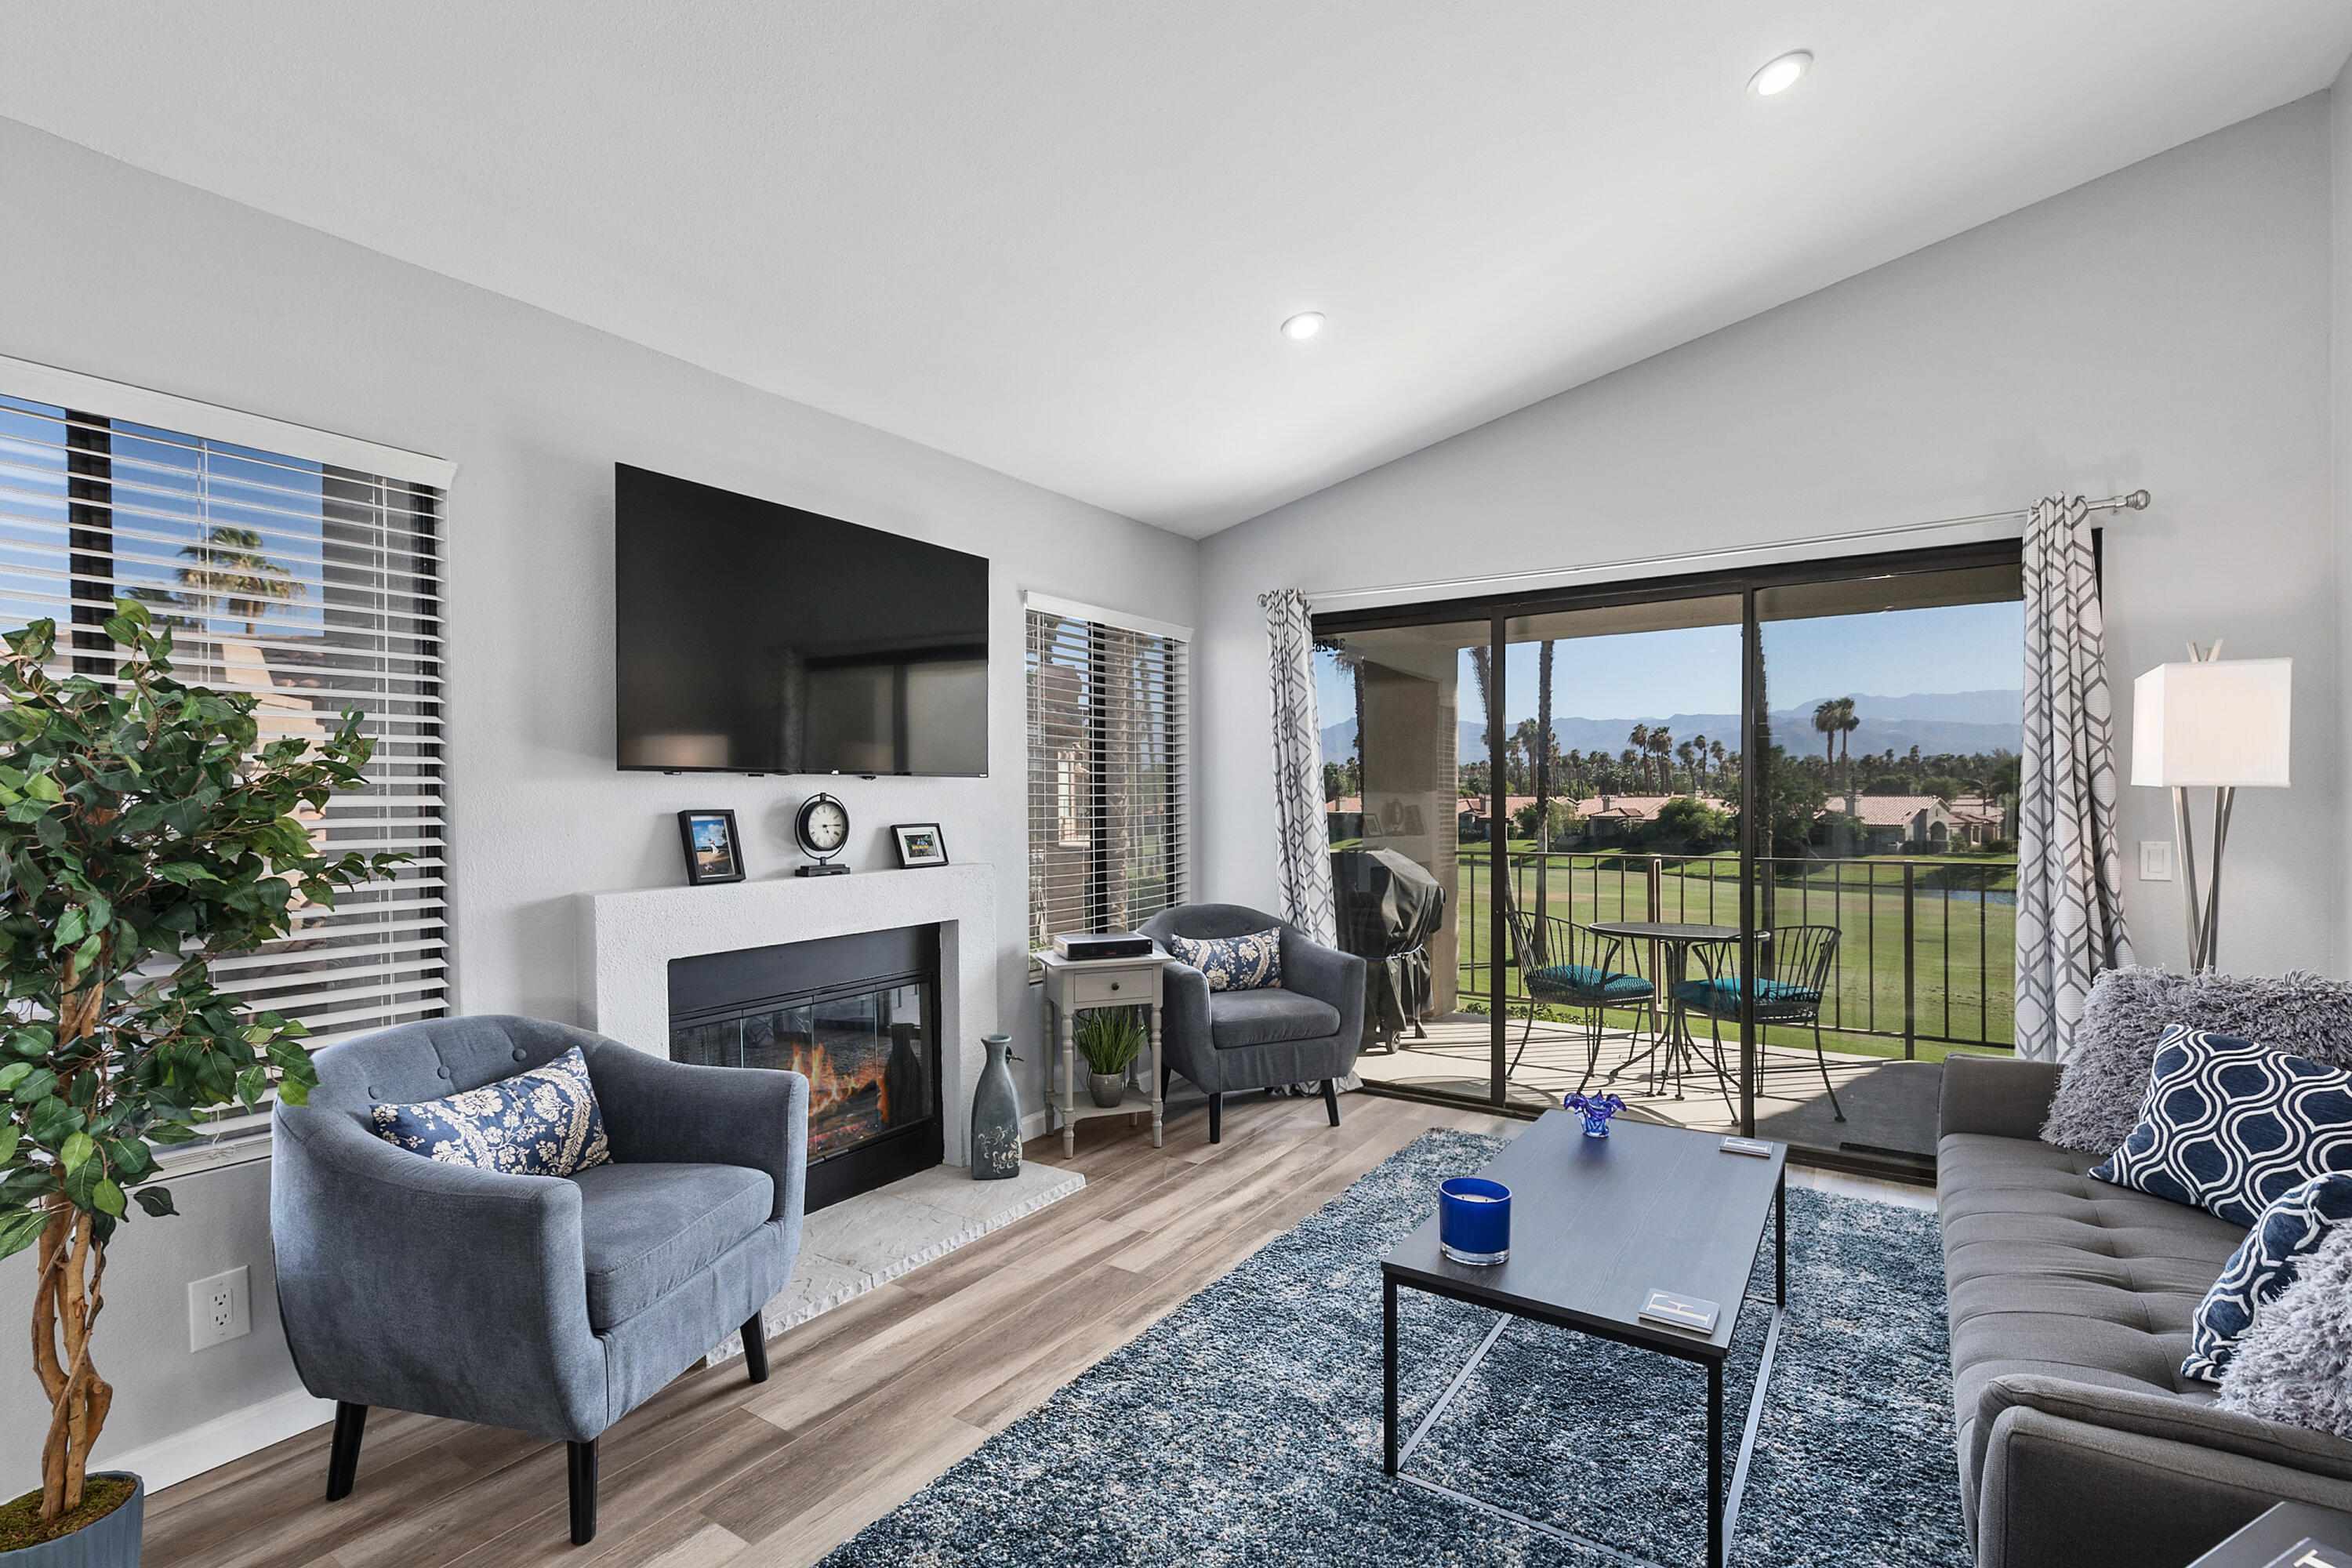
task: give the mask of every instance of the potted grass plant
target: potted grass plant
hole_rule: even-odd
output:
[[[256,1110],[270,1092],[299,1104],[316,1081],[299,1023],[251,1009],[214,984],[213,961],[288,934],[308,912],[331,910],[337,891],[382,877],[407,856],[326,852],[311,831],[334,793],[359,787],[372,748],[354,709],[325,737],[262,739],[255,716],[258,698],[184,686],[171,676],[172,637],[138,601],[119,599],[102,629],[122,654],[109,676],[61,675],[53,620],[5,635],[0,679],[0,1256],[37,1248],[30,1340],[47,1402],[38,1487],[0,1506],[0,1568],[136,1564],[143,1497],[137,1476],[88,1472],[112,1397],[91,1351],[109,1246],[133,1210],[156,1218],[175,1213],[170,1189],[159,1184],[155,1147],[188,1141],[207,1111],[234,1102]]]
[[[1144,1048],[1148,1039],[1142,1019],[1130,1008],[1089,1009],[1078,1015],[1075,1026],[1076,1045],[1089,1068],[1088,1094],[1097,1108],[1115,1109],[1124,1097],[1127,1072]]]

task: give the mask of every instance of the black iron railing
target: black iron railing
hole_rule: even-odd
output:
[[[1770,874],[1758,888],[1759,926],[1834,925],[1842,933],[1822,1021],[1825,1030],[1901,1042],[1904,1056],[1916,1056],[1918,1045],[2011,1047],[2016,861],[1990,856],[1906,858],[1776,858],[1758,863]],[[1737,926],[1739,913],[1738,863],[1736,858],[1527,853],[1509,856],[1509,889],[1517,907],[1587,923],[1596,921],[1669,921]],[[1465,1003],[1489,1007],[1491,865],[1484,847],[1465,847],[1460,855],[1459,989]],[[1507,1001],[1523,995],[1507,943],[1503,973]],[[1653,973],[1655,954],[1635,954],[1643,973]]]

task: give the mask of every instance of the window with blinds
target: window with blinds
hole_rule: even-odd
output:
[[[312,829],[332,849],[404,851],[415,858],[392,879],[340,895],[336,908],[301,910],[289,937],[215,965],[222,985],[254,1007],[301,1020],[319,1044],[445,1011],[445,826],[441,786],[438,520],[442,492],[426,486],[132,423],[106,414],[0,395],[0,621],[11,629],[45,617],[58,623],[58,674],[112,675],[117,651],[100,627],[117,596],[139,599],[173,630],[175,674],[186,683],[257,695],[261,738],[324,735],[347,707],[362,708],[374,746],[364,789],[337,795]]]
[[[1061,611],[1040,609],[1033,603],[1026,615],[1029,827],[1029,936],[1032,952],[1049,946],[1055,934],[1129,930],[1185,897],[1185,642]]]

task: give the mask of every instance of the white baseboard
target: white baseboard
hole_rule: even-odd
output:
[[[150,1494],[332,1420],[335,1405],[299,1389],[239,1409],[154,1442],[117,1452],[101,1448],[89,1468],[129,1471],[141,1475]]]

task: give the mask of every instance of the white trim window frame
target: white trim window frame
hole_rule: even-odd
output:
[[[1028,944],[1032,953],[1047,948],[1055,933],[1132,929],[1154,913],[1184,901],[1190,875],[1188,627],[1030,591],[1024,595],[1028,800]]]
[[[256,696],[262,739],[324,735],[348,706],[361,707],[374,748],[362,788],[337,796],[312,828],[332,851],[403,851],[415,858],[390,878],[343,893],[334,908],[299,910],[290,935],[215,964],[222,987],[248,1004],[303,1022],[314,1047],[447,1011],[446,819],[442,765],[441,517],[453,466],[436,458],[0,357],[0,624],[58,621],[61,672],[111,677],[119,653],[100,627],[117,595],[142,599],[173,632],[176,674],[191,684]],[[266,1117],[228,1113],[211,1124],[211,1139],[171,1151],[173,1163],[222,1163],[233,1146],[266,1153]]]

